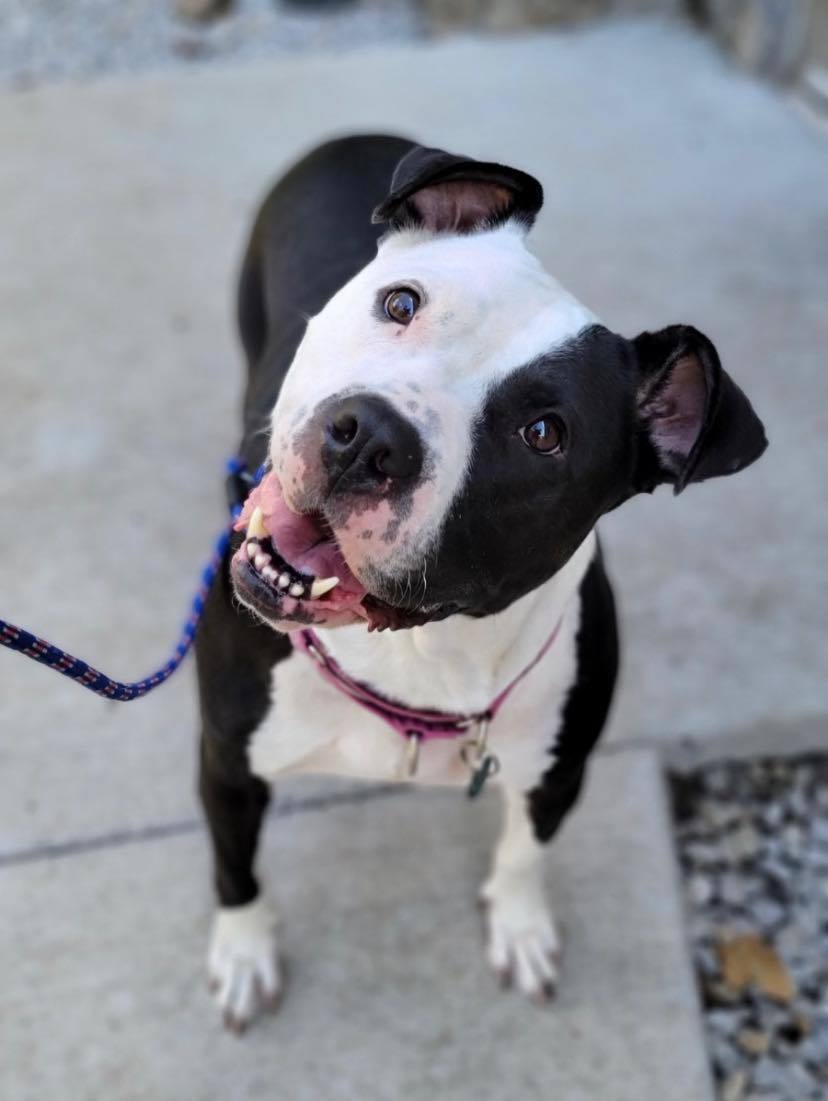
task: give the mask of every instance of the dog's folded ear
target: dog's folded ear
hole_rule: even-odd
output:
[[[439,150],[416,146],[401,159],[394,172],[389,196],[373,210],[374,223],[388,222],[393,229],[421,228],[434,232],[468,233],[515,219],[529,229],[542,205],[543,193],[540,183],[530,175],[503,165],[478,161]]]
[[[661,482],[672,483],[677,495],[688,483],[737,472],[755,461],[767,447],[764,428],[745,394],[723,369],[714,345],[700,332],[689,326],[675,325],[654,333],[645,332],[633,340],[638,368],[639,457],[635,476],[635,490],[650,491]]]

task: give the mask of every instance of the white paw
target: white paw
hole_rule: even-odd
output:
[[[276,940],[277,917],[269,903],[261,896],[242,907],[219,908],[215,916],[208,955],[208,972],[210,988],[222,1012],[224,1023],[228,1029],[241,1034],[261,1009],[273,1009],[277,1006],[282,987]]]
[[[486,909],[487,938],[486,953],[488,962],[504,986],[514,984],[522,993],[538,1003],[545,1003],[555,996],[559,977],[560,939],[555,922],[543,896],[543,889],[534,876],[515,875],[490,880],[481,890],[481,899]]]

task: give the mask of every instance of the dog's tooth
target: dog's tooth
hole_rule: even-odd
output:
[[[278,578],[278,572],[270,565],[266,565],[262,571],[262,574],[268,581],[273,582]]]
[[[281,589],[286,589],[290,584],[291,579],[288,573],[282,573],[278,578],[278,587]]]
[[[266,537],[268,533],[263,521],[263,515],[261,507],[257,506],[251,515],[247,528],[247,537],[261,539]]]
[[[297,598],[301,597],[304,593],[305,589],[304,585],[298,582],[294,582],[290,587],[289,591],[290,595]]]
[[[332,589],[339,584],[339,577],[330,577],[322,580],[315,580],[312,584],[310,590],[310,599],[317,599]]]
[[[254,560],[256,569],[260,572],[267,566],[270,564],[270,556],[264,553],[258,553]]]
[[[249,559],[252,561],[259,552],[259,549],[257,543],[251,542],[246,543],[246,552]]]

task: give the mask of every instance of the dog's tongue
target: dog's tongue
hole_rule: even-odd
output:
[[[309,605],[323,605],[331,610],[353,610],[365,615],[360,605],[367,592],[353,574],[344,559],[337,544],[329,538],[312,515],[297,514],[288,507],[279,481],[275,474],[269,472],[247,498],[235,526],[236,531],[245,530],[253,511],[257,506],[261,508],[265,526],[278,553],[296,570],[319,579],[338,577],[341,582],[320,601],[303,601]]]

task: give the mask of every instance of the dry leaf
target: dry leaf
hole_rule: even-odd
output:
[[[795,990],[790,974],[773,947],[765,942],[757,934],[746,934],[720,942],[718,946],[719,959],[725,983],[734,990],[740,991],[752,983],[762,992],[780,1002],[788,1003],[794,998]]]

